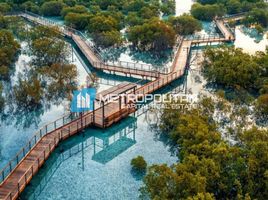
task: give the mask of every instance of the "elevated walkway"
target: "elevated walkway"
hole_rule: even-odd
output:
[[[118,97],[118,101],[108,102],[102,102],[97,104],[92,112],[84,113],[80,115],[67,115],[47,125],[38,131],[34,137],[29,142],[16,156],[0,173],[0,199],[10,200],[17,199],[26,186],[31,180],[34,175],[38,172],[40,168],[59,143],[61,141],[66,139],[90,126],[96,126],[102,128],[106,128],[131,114],[136,111],[135,102],[129,101]],[[121,72],[127,74],[141,75],[155,77],[156,79],[144,85],[138,87],[134,84],[122,83],[122,86],[113,87],[109,90],[103,92],[104,96],[113,93],[117,94],[126,93],[135,94],[143,96],[154,92],[175,80],[183,76],[190,54],[190,48],[195,43],[208,42],[221,39],[217,38],[207,40],[203,39],[196,39],[190,40],[184,39],[178,43],[178,47],[176,52],[174,61],[170,72],[166,73],[158,72],[158,76],[151,70],[146,71],[136,68],[134,72],[133,69],[123,69],[123,67],[111,66],[103,62],[96,48],[80,33],[65,26],[59,26],[46,21],[42,18],[24,13],[19,15],[35,23],[47,26],[56,26],[64,36],[71,37],[93,66],[100,69],[116,72]],[[231,30],[227,27],[224,19],[216,19],[215,22],[223,36],[222,41],[234,41],[235,37]],[[237,15],[235,19],[239,19]],[[97,96],[99,98],[100,92]],[[95,103],[99,100],[98,98]]]

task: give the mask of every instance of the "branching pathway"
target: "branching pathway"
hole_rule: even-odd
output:
[[[97,104],[92,112],[87,112],[80,116],[76,116],[72,118],[69,116],[65,116],[48,125],[41,129],[17,155],[0,173],[0,199],[17,199],[26,186],[31,180],[34,175],[38,172],[40,168],[59,143],[59,142],[68,138],[89,126],[96,126],[105,128],[117,122],[123,118],[136,111],[134,106],[135,102],[122,101],[121,96],[117,102],[94,102]],[[171,69],[159,71],[154,70],[148,65],[143,65],[135,63],[126,63],[120,66],[110,65],[102,61],[101,57],[96,47],[85,38],[82,33],[65,26],[60,26],[39,16],[28,13],[21,13],[20,16],[36,24],[48,26],[56,26],[63,35],[72,39],[91,64],[95,68],[112,72],[156,78],[154,80],[142,86],[138,87],[129,83],[123,83],[117,86],[111,88],[104,93],[109,94],[109,90],[113,93],[120,94],[124,92],[143,96],[147,94],[152,93],[165,86],[171,82],[183,76],[190,54],[190,49],[193,44],[219,42],[228,42],[236,40],[234,34],[226,23],[226,19],[216,19],[215,22],[224,37],[210,37],[187,39],[180,40],[178,46]],[[239,20],[242,16],[235,16],[234,20]],[[231,17],[227,19],[233,19]]]

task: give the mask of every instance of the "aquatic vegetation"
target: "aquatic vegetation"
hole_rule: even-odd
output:
[[[15,40],[13,35],[7,30],[2,29],[1,31],[0,29],[0,79],[8,79],[12,65],[11,65],[15,60],[16,54],[17,54],[20,47],[19,43]]]
[[[68,98],[66,99],[71,100],[71,95],[73,90],[77,89],[77,70],[75,65],[71,64],[54,63],[50,66],[47,66],[41,69],[40,72],[42,77],[42,81],[46,86],[46,91],[44,95],[47,100],[47,101],[51,101],[57,104],[60,104],[62,100]]]
[[[257,98],[256,105],[256,116],[259,122],[265,124],[263,125],[267,124],[268,120],[268,93],[261,95]]]
[[[201,31],[202,27],[202,24],[197,20],[195,18],[188,14],[183,14],[183,15],[176,17],[171,17],[170,16],[169,21],[172,25],[177,34],[182,35],[188,35],[193,34],[197,31]]]
[[[197,19],[207,21],[211,21],[217,16],[223,16],[225,14],[225,10],[223,6],[220,4],[215,4],[209,5],[211,4],[203,5],[198,3],[194,3],[191,9],[191,14]]]
[[[132,168],[137,171],[142,172],[146,171],[147,165],[147,164],[143,157],[142,156],[138,156],[134,158],[131,160],[131,162]]]
[[[43,15],[48,16],[60,16],[62,10],[65,5],[63,2],[59,1],[48,1],[43,3],[40,10]]]
[[[41,84],[40,80],[36,79],[38,78],[33,76],[31,77],[27,77],[27,79],[22,79],[21,77],[18,81],[17,85],[14,86],[14,91],[15,101],[19,107],[33,107],[41,105],[41,101],[43,96],[44,91],[42,87],[41,88]]]
[[[1,13],[4,14],[8,12],[11,11],[12,8],[11,7],[8,3],[2,2],[0,2],[0,15]]]
[[[260,54],[253,56],[243,52],[242,49],[237,49],[233,47],[227,47],[225,46],[220,48],[215,49],[209,48],[205,51],[204,55],[205,59],[202,65],[204,69],[204,75],[209,83],[214,83],[220,85],[222,85],[227,88],[243,88],[249,92],[258,92],[264,83],[264,81],[267,77],[266,72],[266,66],[265,66],[267,54]]]
[[[175,43],[175,32],[172,27],[167,24],[164,22],[157,19],[153,19],[142,25],[135,26],[130,28],[127,33],[129,41],[131,41],[132,42],[134,46],[143,51],[152,50],[157,51],[161,51],[166,50],[173,47]]]
[[[158,198],[181,199],[194,198],[197,196],[207,196],[208,199],[235,198],[253,198],[266,199],[268,195],[266,191],[265,179],[267,171],[267,163],[268,131],[255,128],[247,130],[236,132],[237,142],[234,144],[223,139],[216,123],[210,114],[203,111],[207,110],[202,107],[198,109],[193,109],[183,113],[179,110],[173,110],[173,117],[169,109],[165,109],[162,116],[161,129],[170,139],[176,143],[179,150],[178,156],[180,161],[170,167],[165,164],[150,166],[144,180],[144,185],[141,189],[142,197],[151,199]]]

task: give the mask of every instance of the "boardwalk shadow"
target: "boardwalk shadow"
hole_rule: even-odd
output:
[[[130,172],[133,177],[134,179],[135,177],[135,180],[139,181],[143,180],[144,176],[146,175],[146,171],[145,170],[143,171],[138,171],[133,169],[132,168]]]

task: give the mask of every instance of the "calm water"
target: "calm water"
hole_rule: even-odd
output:
[[[69,107],[69,102],[64,101],[58,105],[50,104],[50,105],[38,110],[32,111],[27,110],[18,112],[11,107],[12,105],[6,106],[6,109],[10,109],[13,111],[4,116],[0,116],[0,168],[2,168],[8,163],[10,159],[14,157],[17,153],[29,140],[39,128],[55,120],[68,113]],[[10,88],[15,84],[19,76],[19,72],[22,73],[29,65],[31,59],[28,55],[24,53],[27,49],[24,42],[22,45],[22,54],[18,58],[15,64],[15,70],[9,82],[4,82],[4,87],[6,95],[10,92]],[[123,81],[136,82],[139,80],[134,78],[118,77],[114,77],[108,74],[101,73],[97,75],[99,78],[98,91],[101,91],[119,83]],[[72,60],[72,56],[70,56],[70,61],[77,66],[78,75],[77,79],[78,81],[78,85],[84,85],[86,82],[86,78],[91,71],[90,66],[85,66],[78,58],[79,54],[73,54],[73,63]],[[13,99],[7,99],[7,104]]]
[[[236,40],[234,43],[235,47],[242,48],[246,52],[253,54],[257,51],[265,51],[268,46],[268,32],[265,33],[267,34],[259,35],[256,32],[256,30],[243,27],[244,26],[238,26],[235,31],[236,35]]]
[[[146,114],[134,117],[130,117],[122,122],[103,132],[95,129],[87,129],[84,137],[81,135],[74,137],[62,144],[53,154],[46,164],[44,168],[34,179],[26,190],[22,196],[26,199],[33,198],[42,200],[47,199],[59,200],[62,199],[138,199],[139,192],[138,191],[142,183],[139,177],[131,172],[130,160],[137,155],[143,155],[149,164],[158,163],[166,163],[171,164],[175,162],[177,158],[171,154],[168,149],[156,136],[146,121]],[[65,105],[64,101],[61,105],[54,105],[40,113],[23,113],[19,115],[11,116],[10,120],[1,119],[0,124],[0,167],[3,167],[25,144],[37,129],[45,124],[54,120],[66,113]],[[167,89],[179,92],[198,93],[205,90],[205,81],[200,73],[200,62],[202,59],[202,51],[198,50],[192,50],[192,56],[193,62],[183,83],[172,84],[173,87]],[[237,39],[234,44],[237,47],[242,47],[246,52],[253,53],[258,50],[264,51],[268,41],[266,36],[257,36],[249,30],[237,26],[236,31]],[[98,90],[100,91],[125,80],[134,82],[138,79],[131,79],[100,73],[102,74],[98,74],[100,84]],[[124,59],[131,61],[141,60],[141,62],[150,63],[154,63],[155,58],[145,54],[132,54],[127,51],[127,53],[120,53],[118,57],[124,61]],[[87,74],[91,72],[90,66],[85,64],[74,54],[74,64],[76,64],[79,74],[79,83],[84,84]],[[18,73],[17,72],[22,70],[31,59],[23,53],[15,64],[16,68],[14,76],[12,78],[11,85],[16,81]],[[192,1],[177,0],[176,15],[180,15],[185,12],[189,12]],[[213,24],[209,23],[203,23],[204,29],[198,34],[209,34],[214,33]],[[28,127],[24,128],[26,124],[33,124]],[[58,20],[60,24],[62,20]]]
[[[134,174],[131,170],[130,162],[132,158],[138,155],[143,155],[149,165],[157,163],[166,163],[170,165],[178,159],[174,156],[171,156],[169,150],[162,142],[155,138],[155,133],[151,131],[150,127],[146,121],[146,114],[143,114],[138,117],[130,117],[109,129],[104,132],[94,129],[87,129],[85,132],[85,138],[81,135],[75,137],[62,144],[49,160],[42,171],[32,182],[23,195],[23,199],[38,199],[42,200],[49,199],[57,200],[64,199],[120,199],[124,200],[131,199],[138,199],[139,193],[139,189],[142,183],[142,176]],[[59,149],[64,149],[63,153],[59,153]]]

